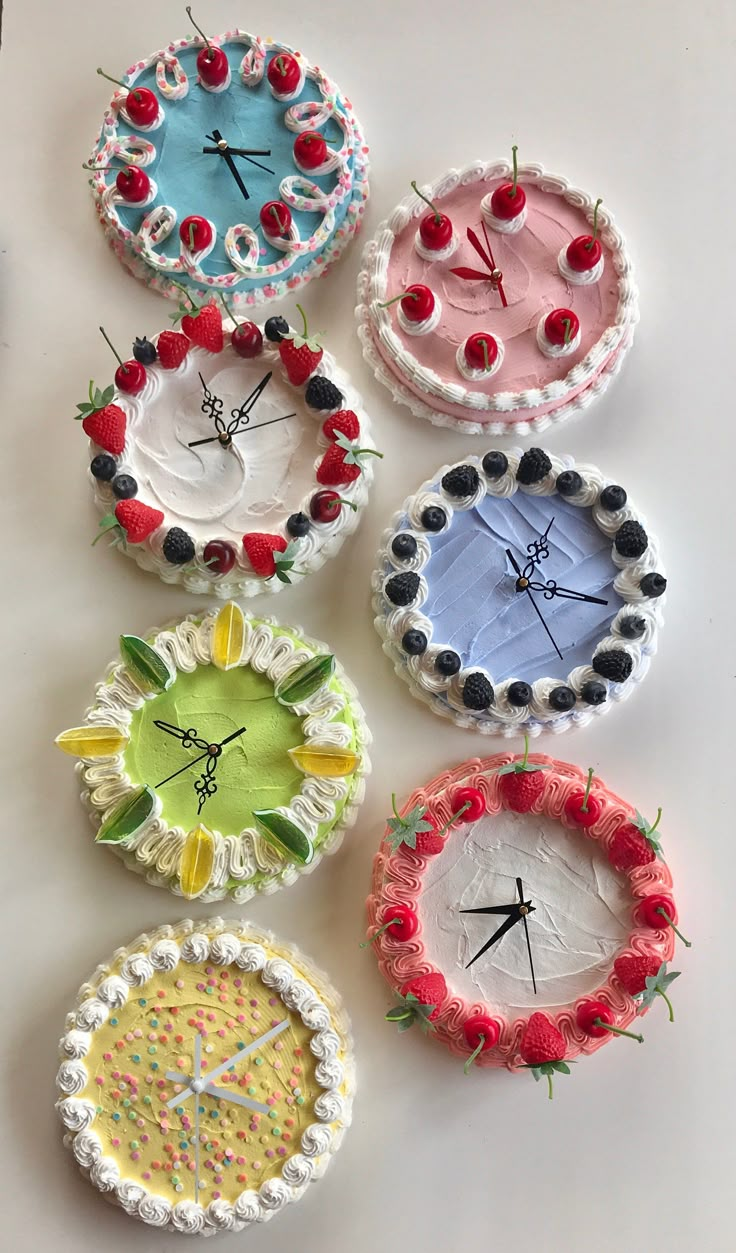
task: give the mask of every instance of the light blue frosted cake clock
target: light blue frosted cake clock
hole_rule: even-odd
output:
[[[523,453],[493,451],[442,470],[406,502],[385,534],[373,582],[376,625],[397,671],[418,698],[462,726],[500,734],[537,733],[547,724],[553,731],[585,722],[627,696],[646,672],[656,645],[666,584],[656,543],[622,487],[605,478],[598,469],[533,448]]]
[[[358,229],[368,194],[368,150],[350,102],[326,73],[286,46],[235,29],[213,39],[201,33],[177,41],[132,66],[117,84],[88,164],[98,217],[116,254],[135,275],[167,295],[177,298],[180,285],[195,297],[224,297],[232,309],[281,297],[326,271]]]

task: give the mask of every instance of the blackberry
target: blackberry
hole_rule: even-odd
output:
[[[664,594],[667,586],[667,579],[662,575],[655,572],[649,572],[641,580],[639,585],[643,595],[655,598]]]
[[[469,675],[463,686],[462,695],[463,703],[467,709],[481,711],[486,709],[494,702],[494,690],[489,680],[483,674],[475,672]]]
[[[90,472],[96,479],[107,482],[114,478],[117,472],[117,464],[115,460],[112,456],[105,454],[99,454],[93,458],[90,464]]]
[[[541,448],[531,448],[524,453],[520,461],[516,475],[517,481],[524,485],[531,485],[539,482],[547,476],[551,470],[552,464],[547,454]]]
[[[552,709],[558,712],[566,712],[573,708],[576,703],[577,698],[573,690],[563,684],[552,689],[549,693],[548,700]]]
[[[320,375],[313,375],[308,382],[305,393],[306,403],[312,408],[321,412],[328,411],[336,411],[340,409],[344,398],[340,390],[328,379]]]
[[[577,471],[567,470],[558,475],[556,482],[557,491],[564,497],[578,494],[583,489],[583,481],[581,476]]]
[[[284,336],[289,334],[290,330],[289,324],[283,317],[277,316],[267,318],[264,329],[266,337],[270,342],[279,343]]]
[[[491,451],[484,455],[482,462],[482,468],[487,477],[493,480],[500,478],[505,474],[508,468],[508,460],[505,454],[500,451]]]
[[[592,661],[592,668],[602,677],[614,683],[622,683],[630,677],[633,667],[633,661],[629,653],[622,649],[603,650],[595,655]]]
[[[509,703],[517,707],[523,707],[529,705],[532,699],[532,689],[530,685],[523,681],[515,681],[510,684],[507,693]]]
[[[428,531],[436,533],[442,531],[447,522],[447,516],[444,510],[438,506],[428,506],[422,511],[420,520],[424,528]]]
[[[289,516],[286,523],[287,532],[294,538],[300,538],[304,536],[309,532],[311,524],[309,519],[306,514],[299,512]]]
[[[612,511],[617,511],[623,508],[627,501],[627,493],[621,486],[615,485],[609,485],[601,492],[599,500],[601,505],[606,509]]]
[[[435,659],[435,669],[442,675],[446,677],[450,677],[458,673],[461,667],[461,660],[458,654],[452,650],[447,649],[440,652]]]
[[[589,680],[582,686],[581,695],[582,700],[589,705],[596,706],[605,702],[607,698],[607,689],[605,683],[597,680]]]
[[[480,482],[477,469],[471,465],[465,464],[454,468],[444,475],[441,481],[442,487],[448,495],[459,498],[469,497],[477,491]]]
[[[195,553],[195,546],[190,536],[182,529],[178,527],[172,527],[168,532],[163,544],[163,554],[167,561],[173,564],[181,565],[193,560]]]
[[[390,576],[385,585],[385,594],[389,601],[395,605],[401,607],[408,606],[416,597],[419,587],[420,580],[419,575],[414,572],[405,572]]]
[[[643,555],[648,545],[648,536],[641,524],[633,520],[626,520],[619,528],[614,538],[614,545],[619,554],[627,558],[637,558]]]
[[[635,639],[643,635],[646,628],[646,621],[642,616],[630,614],[623,617],[618,624],[620,633],[624,638],[631,639]]]
[[[115,476],[111,485],[113,493],[118,499],[129,499],[136,496],[138,491],[138,485],[136,481],[132,476],[125,474],[120,474]]]
[[[155,345],[144,336],[143,338],[136,337],[133,346],[133,356],[137,361],[145,366],[153,364],[157,359],[157,351]]]
[[[423,654],[426,650],[428,644],[428,640],[426,634],[419,630],[414,629],[406,631],[401,640],[402,649],[410,656],[415,656]]]
[[[391,543],[391,549],[394,555],[401,560],[408,560],[414,557],[417,551],[417,543],[415,537],[410,533],[406,531],[402,531],[395,535]]]

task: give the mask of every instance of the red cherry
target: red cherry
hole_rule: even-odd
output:
[[[566,258],[571,269],[577,272],[585,272],[594,268],[598,263],[602,255],[601,243],[589,235],[577,237],[571,241],[566,250]]]
[[[263,336],[258,326],[249,320],[237,325],[231,334],[231,345],[238,356],[242,358],[253,358],[261,353],[263,346]]]
[[[116,188],[125,201],[129,203],[139,203],[146,200],[150,191],[150,180],[144,170],[136,166],[129,166],[125,169],[120,171],[116,178]]]
[[[412,284],[404,292],[379,306],[385,308],[401,300],[401,308],[408,321],[420,323],[432,315],[435,305],[435,299],[431,289],[422,284]]]
[[[491,197],[491,209],[494,216],[503,221],[508,221],[517,217],[524,209],[526,202],[526,195],[521,187],[510,182],[503,184],[496,188]]]
[[[125,107],[132,123],[137,126],[144,127],[152,125],[157,119],[159,112],[159,103],[154,93],[149,89],[143,87],[131,89],[127,97]]]
[[[365,948],[374,943],[380,936],[387,934],[402,942],[410,940],[417,932],[419,928],[419,922],[417,914],[411,907],[400,904],[393,904],[385,907],[382,911],[380,926],[369,939],[361,943],[360,947]]]
[[[465,344],[464,352],[467,365],[474,369],[491,369],[498,356],[498,345],[496,340],[490,333],[478,332],[469,336]]]
[[[579,1028],[589,1036],[593,1038],[602,1038],[612,1033],[626,1036],[642,1043],[644,1039],[641,1035],[627,1031],[614,1025],[615,1021],[613,1011],[604,1002],[597,1000],[588,1000],[580,1003],[576,1009],[576,1021]]]
[[[356,512],[357,507],[355,503],[344,499],[337,492],[329,490],[316,492],[310,502],[310,516],[314,521],[323,522],[331,522],[340,515],[343,505]]]
[[[191,215],[183,219],[179,229],[179,235],[182,242],[194,252],[198,252],[209,246],[213,238],[213,230],[208,220],[198,215]]]
[[[486,1051],[496,1045],[500,1036],[500,1027],[497,1021],[484,1014],[476,1014],[466,1020],[463,1026],[463,1032],[466,1043],[471,1050]]]
[[[547,339],[554,345],[562,346],[574,340],[580,329],[580,323],[578,317],[572,310],[565,308],[558,308],[550,312],[545,319],[544,328]]]
[[[424,216],[420,222],[419,231],[421,239],[426,248],[432,250],[442,250],[451,242],[453,235],[453,227],[451,219],[445,214],[432,211]]]
[[[296,137],[293,148],[295,160],[299,166],[309,170],[314,170],[321,166],[327,159],[327,144],[323,136],[318,131],[305,131]]]
[[[677,926],[677,914],[675,904],[671,897],[660,893],[653,893],[643,898],[639,905],[638,912],[644,925],[648,926],[654,929],[661,930],[671,927],[680,940],[688,947],[692,946],[690,941],[686,939]]]
[[[203,83],[210,87],[219,87],[227,80],[229,72],[229,64],[226,54],[221,48],[210,45],[199,51],[196,62],[198,73]]]
[[[301,77],[301,72],[299,63],[293,55],[285,53],[275,55],[270,61],[267,70],[267,78],[274,92],[281,95],[289,95],[297,90]]]
[[[119,366],[115,372],[114,379],[116,388],[121,392],[132,395],[138,394],[146,384],[147,374],[143,364],[134,359],[130,359]]]
[[[216,575],[226,575],[233,569],[236,559],[235,551],[231,545],[222,540],[212,540],[207,543],[203,551],[203,559],[210,572]]]
[[[486,812],[486,801],[479,789],[471,786],[464,786],[451,790],[450,801],[454,813],[460,810],[465,804],[469,806],[457,821],[464,823],[475,822]]]
[[[262,228],[267,235],[275,237],[284,237],[288,235],[292,224],[292,215],[287,205],[281,201],[268,201],[261,207],[259,216]]]
[[[564,809],[567,819],[574,824],[584,828],[590,828],[599,818],[603,808],[601,800],[590,791],[594,770],[590,768],[588,772],[588,781],[585,789],[580,789],[570,793],[565,802]]]

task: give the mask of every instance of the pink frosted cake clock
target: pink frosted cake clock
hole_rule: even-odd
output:
[[[608,386],[630,346],[638,316],[637,291],[626,247],[607,206],[536,164],[517,166],[515,148],[512,162],[476,162],[462,170],[452,170],[401,202],[366,247],[359,283],[358,319],[365,357],[382,383],[417,415],[468,434],[540,431],[586,406]]]
[[[551,1097],[554,1072],[569,1073],[569,1063],[592,1053],[619,1034],[641,1041],[638,1017],[662,998],[673,1018],[667,987],[678,974],[666,971],[679,933],[671,879],[659,842],[660,811],[652,824],[609,790],[600,779],[565,762],[529,753],[527,740],[523,757],[509,753],[467,761],[419,788],[389,821],[374,865],[372,889],[368,901],[369,934],[382,972],[398,999],[386,1016],[402,1030],[416,1023],[471,1067],[525,1069],[547,1079]]]

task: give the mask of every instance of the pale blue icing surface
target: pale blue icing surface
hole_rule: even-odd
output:
[[[423,571],[430,592],[422,610],[432,623],[434,640],[458,652],[464,667],[483,666],[497,683],[511,677],[531,683],[544,676],[565,680],[576,666],[589,665],[596,646],[623,602],[612,586],[616,571],[611,554],[612,541],[596,527],[589,509],[572,505],[558,495],[536,497],[520,491],[505,500],[488,494],[474,509],[456,512],[448,532],[428,536],[433,554]],[[548,537],[550,555],[537,566],[531,579],[544,583],[553,578],[560,586],[606,599],[606,606],[557,599],[545,600],[540,591],[533,596],[564,657],[560,661],[526,593],[516,592],[516,574],[505,552],[510,549],[522,570],[528,558],[527,546],[542,535],[553,518]]]
[[[157,249],[171,258],[179,255],[178,226],[187,215],[198,214],[214,222],[218,231],[215,247],[201,265],[205,273],[215,277],[233,270],[222,244],[227,231],[232,225],[244,223],[257,230],[262,241],[260,262],[265,265],[281,260],[283,253],[271,247],[259,226],[259,210],[266,201],[279,199],[279,183],[285,176],[299,174],[293,158],[294,133],[285,126],[285,111],[294,104],[324,99],[316,85],[307,77],[299,97],[283,103],[273,97],[265,75],[257,87],[243,86],[238,69],[247,47],[241,43],[223,45],[231,66],[232,82],[224,92],[209,92],[197,83],[196,59],[200,47],[177,49],[177,56],[190,81],[189,93],[180,100],[162,100],[156,86],[155,64],[142,71],[135,82],[152,90],[162,104],[166,115],[162,127],[150,132],[138,131],[121,120],[119,134],[139,135],[156,146],[157,157],[145,170],[158,186],[157,199],[143,208],[121,205],[118,210],[122,224],[136,233],[144,217],[157,205],[167,204],[177,211],[177,227]],[[253,158],[274,172],[269,174],[241,158],[233,158],[251,198],[246,202],[223,158],[201,153],[215,127],[233,147],[270,149],[271,156]],[[291,210],[302,239],[308,238],[322,222],[322,214]],[[319,129],[330,147],[340,149],[344,139],[342,128],[332,118]],[[336,187],[338,171],[317,177],[310,172],[305,176],[328,194]],[[335,209],[335,231],[344,222],[351,199],[349,194]],[[289,273],[297,273],[315,260],[312,252],[295,259]],[[241,279],[237,285],[239,292],[257,288],[272,279]],[[185,286],[191,282],[185,273],[175,277]],[[352,173],[355,158],[349,157],[349,166]]]

